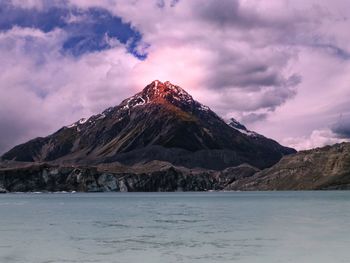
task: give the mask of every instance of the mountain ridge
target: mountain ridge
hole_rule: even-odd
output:
[[[154,160],[165,161],[178,165],[189,167],[199,167],[218,170],[244,163],[248,163],[259,168],[269,167],[278,161],[282,156],[296,152],[290,148],[281,146],[277,142],[262,136],[250,136],[248,130],[244,132],[229,125],[208,107],[198,102],[182,88],[172,84],[168,81],[163,83],[155,80],[138,93],[124,100],[117,106],[108,108],[101,113],[63,127],[49,136],[35,139],[15,147],[3,155],[2,159],[22,161],[50,161],[58,163],[77,163],[82,164],[112,162],[117,161],[129,165],[137,163],[143,163]]]
[[[224,189],[229,190],[264,190],[262,191],[271,190],[346,190],[350,189],[350,143],[343,142],[337,144],[301,151],[295,154],[285,156],[277,163],[273,166],[258,172],[252,176],[233,182]]]

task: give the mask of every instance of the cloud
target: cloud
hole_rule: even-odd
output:
[[[331,128],[332,132],[338,135],[338,137],[348,139],[350,139],[350,109],[346,114],[342,114],[340,115],[338,120]]]
[[[243,123],[252,123],[259,122],[265,120],[268,116],[268,114],[264,113],[247,113],[249,114],[245,114],[240,118]]]
[[[341,129],[334,126],[341,114],[346,115],[349,111],[349,44],[350,38],[348,33],[350,6],[347,1],[336,0],[331,3],[325,0],[314,2],[297,0],[293,1],[233,0],[185,1],[73,0],[59,1],[29,0],[25,1],[7,0],[7,9],[0,3],[3,16],[0,20],[1,35],[0,42],[1,67],[5,69],[0,74],[0,96],[4,106],[0,107],[0,151],[37,135],[45,135],[74,120],[96,113],[109,106],[118,104],[121,100],[139,90],[154,79],[169,80],[180,85],[187,90],[198,100],[209,106],[225,118],[236,117],[252,129],[289,145],[301,148],[324,144],[327,137],[333,142],[347,136],[346,120]],[[10,119],[16,119],[18,123],[13,128]],[[9,129],[15,130],[11,135]]]
[[[139,60],[131,54],[126,52],[124,46],[120,45],[112,49],[94,53],[78,58],[63,55],[60,51],[61,44],[66,33],[59,29],[48,33],[35,29],[14,28],[6,33],[0,33],[0,53],[2,54],[0,78],[0,105],[0,149],[3,151],[14,145],[38,136],[44,136],[67,124],[101,111],[109,106],[118,104],[124,98],[133,94],[136,90],[132,82],[127,80],[124,76]]]
[[[127,19],[142,32],[145,41],[151,44],[148,50],[148,60],[138,67],[140,77],[161,78],[157,75],[167,75],[166,79],[182,84],[198,99],[209,105],[221,114],[227,114],[227,112],[265,109],[270,112],[295,95],[295,88],[302,79],[288,69],[289,64],[296,58],[296,51],[277,43],[271,44],[271,39],[277,31],[279,35],[285,34],[284,29],[273,25],[272,21],[256,12],[243,7],[236,1],[223,1],[218,4],[214,1],[196,1],[192,2],[180,1],[174,8],[170,7],[167,1],[161,9],[149,4],[120,4],[115,12],[125,20]],[[222,28],[222,21],[226,21],[230,15],[226,15],[217,23],[212,20],[217,16],[213,8],[226,9],[231,16],[252,23],[239,23],[234,27],[229,27]],[[278,21],[283,26],[287,21]],[[201,87],[199,91],[194,87]],[[254,16],[259,15],[259,20]],[[189,70],[194,72],[189,75]]]
[[[289,138],[287,138],[283,141],[292,147],[299,150],[305,150],[314,148],[318,147],[322,147],[327,145],[331,145],[342,142],[350,142],[350,138],[345,139],[332,132],[330,129],[323,129],[319,130],[315,130],[308,136]]]

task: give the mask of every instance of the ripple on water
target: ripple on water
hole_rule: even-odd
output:
[[[316,192],[276,193],[230,193],[202,194],[182,193],[165,195],[154,193],[150,195],[129,193],[125,194],[79,194],[69,195],[57,194],[25,195],[20,194],[0,199],[0,262],[52,263],[57,262],[89,262],[118,263],[131,262],[154,263],[168,263],[189,262],[193,263],[230,262],[254,263],[261,262],[278,263],[282,258],[284,262],[315,262],[326,263],[350,262],[350,255],[348,249],[350,242],[350,220],[350,193]]]

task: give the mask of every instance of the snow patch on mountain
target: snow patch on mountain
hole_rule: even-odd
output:
[[[80,123],[78,124],[83,124],[87,122],[88,119],[86,118],[81,118],[78,122]]]
[[[64,127],[69,128],[73,128],[77,126],[77,123],[74,123],[72,124]]]
[[[263,136],[255,132],[249,130],[242,124],[235,119],[233,118],[232,118],[226,123],[230,126],[241,133],[251,137],[258,137]]]

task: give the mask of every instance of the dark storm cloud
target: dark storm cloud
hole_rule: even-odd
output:
[[[342,138],[350,138],[350,123],[348,123],[346,124],[340,125],[333,128],[332,130],[334,133],[338,135]]]
[[[245,8],[238,0],[222,0],[218,1],[203,1],[198,4],[198,8],[196,10],[196,14],[203,20],[215,26],[226,27],[240,27],[245,29],[264,28],[264,27],[273,28],[284,27],[285,29],[291,25],[288,20],[274,20],[263,16],[258,12],[254,9],[250,8],[250,9]]]
[[[265,86],[283,86],[286,81],[283,77],[278,70],[272,68],[267,65],[254,64],[252,65],[240,65],[238,62],[236,65],[234,60],[231,65],[228,65],[219,67],[217,72],[218,76],[217,78],[212,78],[209,83],[214,89],[218,89],[230,87],[232,88],[236,87],[237,88],[258,89]]]
[[[295,56],[295,51],[289,48],[297,43],[299,36],[296,32],[301,28],[308,29],[309,25],[304,25],[311,20],[300,14],[269,14],[256,8],[247,7],[244,3],[234,0],[223,0],[221,1],[197,1],[193,4],[195,17],[206,27],[212,30],[212,34],[206,36],[208,44],[208,48],[212,49],[212,57],[208,62],[208,70],[213,69],[204,82],[208,87],[223,97],[220,103],[220,109],[245,110],[251,110],[267,109],[272,111],[297,94],[295,87],[302,83],[302,79],[299,73],[283,71]],[[238,97],[242,98],[247,103],[237,102]],[[222,103],[226,101],[226,106]]]
[[[242,116],[241,121],[243,123],[249,125],[249,124],[265,120],[268,116],[268,114],[264,113],[252,113]]]
[[[283,18],[276,16],[277,15],[272,16],[261,13],[258,9],[252,8],[247,8],[238,0],[226,0],[214,1],[208,0],[210,1],[202,1],[196,2],[197,8],[195,9],[195,13],[198,17],[212,26],[216,26],[230,28],[241,28],[245,30],[259,29],[278,30],[284,30],[283,38],[288,39],[289,33],[293,33],[297,24],[301,24],[309,20],[308,18],[301,16],[286,16]],[[271,36],[272,40],[276,38],[276,36]],[[278,34],[278,38],[283,36]]]
[[[202,1],[198,6],[195,12],[197,13],[199,17],[206,21],[216,24],[220,26],[227,25],[238,25],[242,26],[242,25],[246,26],[251,25],[252,22],[246,19],[246,17],[241,14],[239,1],[233,0],[234,1],[222,0],[220,1]]]
[[[296,94],[295,87],[301,83],[303,78],[298,74],[285,74],[282,69],[286,66],[290,58],[289,54],[285,52],[277,52],[262,50],[261,53],[250,47],[246,48],[251,51],[247,57],[247,53],[240,53],[240,49],[231,51],[226,48],[219,49],[219,46],[216,50],[216,57],[209,62],[210,68],[216,69],[214,74],[208,75],[205,82],[209,88],[218,93],[222,93],[224,97],[222,101],[227,101],[226,109],[233,108],[237,110],[253,110],[266,109],[273,110],[284,103]],[[237,102],[238,97],[242,97],[242,101]],[[230,96],[230,93],[234,93],[238,96]],[[267,55],[260,55],[267,52]]]
[[[332,130],[333,132],[342,138],[350,138],[350,113],[345,115],[342,114],[340,115],[337,122],[333,125]]]

